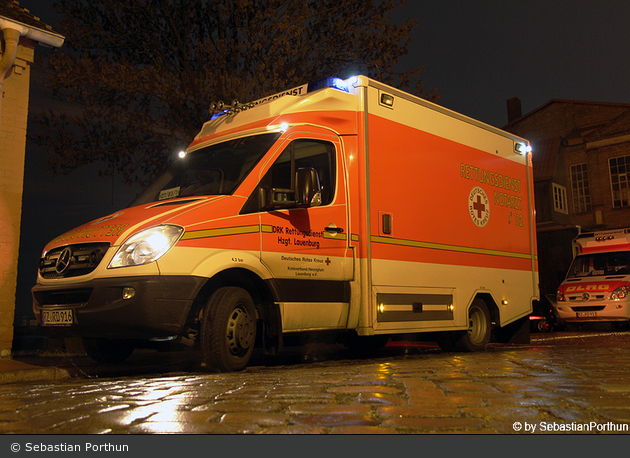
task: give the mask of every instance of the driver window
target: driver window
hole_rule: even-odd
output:
[[[334,199],[336,178],[336,163],[335,148],[333,144],[328,141],[300,139],[292,142],[285,148],[276,161],[263,178],[241,212],[246,213],[263,210],[260,206],[259,194],[261,189],[276,189],[286,192],[286,201],[294,200],[292,194],[295,184],[295,172],[301,168],[312,168],[316,170],[319,177],[321,188],[322,205],[329,205]]]

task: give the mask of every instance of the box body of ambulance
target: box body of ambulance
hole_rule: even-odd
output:
[[[576,255],[564,281],[558,288],[557,299],[557,312],[564,321],[575,323],[586,322],[627,322],[630,318],[630,228],[600,232],[581,233],[574,241]]]
[[[35,315],[44,329],[83,337],[87,352],[99,361],[123,360],[135,348],[150,342],[182,342],[199,351],[202,365],[216,370],[236,370],[244,368],[255,345],[273,353],[292,335],[335,336],[352,348],[377,348],[393,337],[414,334],[434,337],[445,350],[484,350],[492,335],[499,341],[508,341],[526,328],[538,288],[531,153],[527,141],[360,75],[347,80],[328,79],[315,85],[306,85],[245,105],[222,107],[204,126],[179,160],[129,207],[63,234],[45,246],[33,295]]]

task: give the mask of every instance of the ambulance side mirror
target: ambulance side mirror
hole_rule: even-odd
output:
[[[322,204],[321,191],[321,187],[318,174],[316,170],[312,168],[301,168],[296,171],[295,192],[295,198],[296,204],[300,207],[305,207],[318,206]]]

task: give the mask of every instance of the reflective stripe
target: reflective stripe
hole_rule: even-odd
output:
[[[225,236],[235,235],[256,233],[260,232],[260,225],[250,225],[248,226],[242,226],[226,228],[220,228],[185,232],[181,239],[182,240],[189,240],[205,238]]]
[[[376,243],[423,248],[459,252],[478,254],[504,257],[524,259],[530,259],[532,254],[509,252],[503,251],[469,247],[443,244],[408,240],[398,239],[387,237],[375,236],[371,236],[371,242]],[[537,260],[537,255],[533,257]]]

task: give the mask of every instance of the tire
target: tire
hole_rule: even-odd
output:
[[[129,358],[135,349],[133,342],[124,340],[114,340],[102,338],[82,338],[84,348],[89,357],[90,357],[95,361],[103,363],[119,363],[123,362]]]
[[[480,299],[475,299],[469,308],[468,319],[468,330],[464,332],[450,332],[441,334],[438,339],[438,344],[443,351],[448,352],[454,351],[465,352],[474,352],[486,350],[491,334],[491,323],[489,311],[484,301]]]
[[[611,322],[611,329],[614,331],[618,331],[622,332],[630,330],[630,322],[626,321],[614,321],[616,322]]]
[[[244,289],[235,287],[224,287],[219,289],[212,295],[204,309],[200,332],[201,368],[208,371],[227,372],[243,370],[249,361],[254,347],[256,336],[256,311],[252,298]]]
[[[537,327],[538,331],[543,332],[550,332],[552,331],[552,327],[548,320],[544,319],[539,321],[538,320]]]

